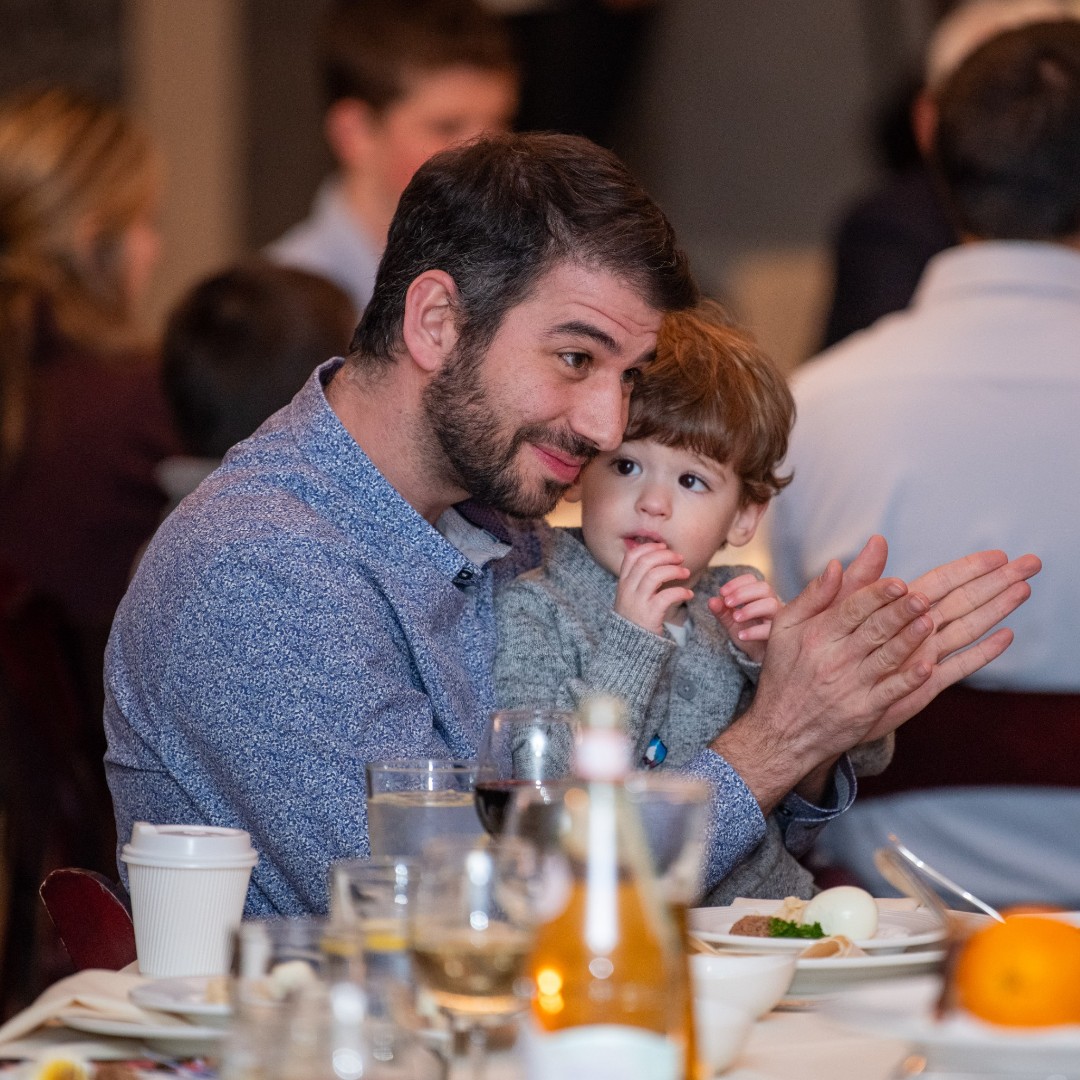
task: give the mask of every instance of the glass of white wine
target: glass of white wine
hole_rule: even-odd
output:
[[[531,861],[514,857],[514,845],[500,848],[484,840],[472,843],[461,838],[439,837],[425,845],[413,917],[412,948],[414,973],[420,986],[450,1021],[455,1031],[467,1033],[472,1080],[482,1080],[486,1064],[488,1027],[506,1023],[525,1007],[528,992],[521,976],[534,938],[528,905],[520,901],[529,894],[525,878]]]

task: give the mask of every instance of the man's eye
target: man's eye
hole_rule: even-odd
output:
[[[695,474],[689,473],[685,473],[680,475],[678,483],[684,488],[693,491],[705,491],[709,490],[708,484],[700,477]]]
[[[622,458],[615,458],[611,464],[613,469],[619,476],[631,476],[640,471],[637,463],[630,459]]]
[[[569,351],[560,353],[559,355],[563,362],[570,368],[576,371],[584,369],[588,365],[589,359],[588,353]]]

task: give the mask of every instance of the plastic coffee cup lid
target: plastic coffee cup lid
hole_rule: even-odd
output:
[[[157,825],[145,822],[137,822],[133,825],[131,841],[123,846],[121,859],[129,865],[167,867],[183,867],[196,869],[253,867],[259,859],[252,847],[249,833],[242,829],[196,825]]]

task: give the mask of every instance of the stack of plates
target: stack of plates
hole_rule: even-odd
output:
[[[867,956],[798,959],[789,997],[799,998],[833,994],[855,983],[935,972],[940,969],[946,953],[942,945],[946,932],[933,914],[923,909],[896,910],[894,901],[879,902],[879,926],[874,938],[854,942]],[[804,939],[752,937],[730,934],[731,927],[742,916],[750,914],[774,914],[783,902],[763,900],[729,907],[699,908],[689,912],[689,930],[695,937],[718,948],[753,953],[781,951],[799,952],[812,943]]]

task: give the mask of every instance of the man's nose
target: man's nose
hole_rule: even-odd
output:
[[[629,402],[620,382],[610,385],[605,382],[597,381],[591,385],[581,384],[582,397],[570,423],[575,433],[595,444],[600,451],[611,451],[617,449],[623,439],[628,417]]]

